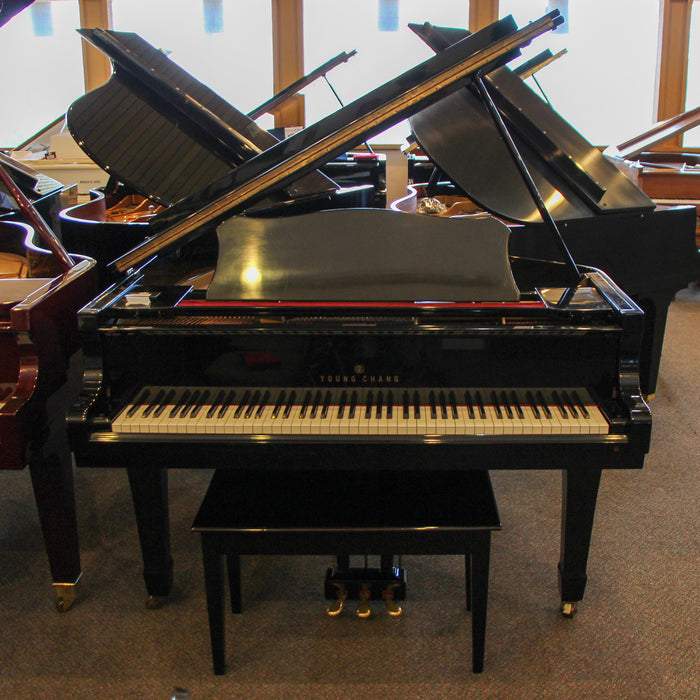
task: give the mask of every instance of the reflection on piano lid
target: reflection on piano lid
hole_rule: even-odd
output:
[[[244,161],[277,143],[277,139],[256,125],[254,121],[237,110],[222,98],[136,34],[98,29],[79,29],[80,35],[110,57],[113,65],[113,75],[107,83],[79,98],[69,108],[66,117],[67,126],[77,143],[93,160],[112,176],[153,201],[167,206],[205,187]],[[333,191],[336,185],[325,176],[312,172],[290,184],[283,198],[311,196]]]
[[[492,217],[475,218],[467,222],[447,219],[427,220],[417,217],[380,209],[349,209],[278,218],[233,217],[218,227],[219,253],[215,274],[207,292],[207,299],[219,300],[227,299],[289,301],[406,301],[514,301],[520,299],[508,259],[509,228]]]
[[[484,81],[552,217],[557,220],[579,218],[619,211],[649,211],[655,204],[615,168],[607,159],[508,68],[503,66],[485,75]],[[474,201],[486,210],[513,222],[540,221],[540,215],[481,97],[471,87],[456,92],[410,117],[409,122],[417,142],[436,165]],[[460,36],[469,35],[466,30],[438,27],[427,24],[410,26],[435,51],[442,51]]]
[[[553,12],[519,30],[511,17],[499,21],[459,42],[453,46],[325,118],[242,163],[234,170],[194,196],[188,197],[152,219],[150,225],[158,234],[115,262],[113,267],[119,272],[124,272],[155,254],[180,245],[199,233],[205,225],[219,223],[234,214],[242,211],[348,150],[353,145],[363,141],[463,85],[482,70],[489,70],[513,58],[519,48],[541,34],[558,26],[562,19],[558,12]]]

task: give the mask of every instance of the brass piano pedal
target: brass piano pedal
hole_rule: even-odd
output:
[[[336,593],[337,597],[329,606],[326,613],[330,616],[335,616],[340,614],[344,608],[344,604],[348,594],[347,589],[343,586],[338,584],[334,584],[337,589]]]
[[[369,602],[371,594],[371,591],[368,586],[365,585],[360,589],[359,594],[359,602],[358,607],[356,613],[358,617],[363,618],[369,617],[371,612]]]
[[[394,595],[393,588],[396,586],[392,586],[382,591],[382,597],[385,603],[387,613],[391,616],[399,617],[402,613],[402,607],[394,601]]]

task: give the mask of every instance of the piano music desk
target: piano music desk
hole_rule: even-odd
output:
[[[201,537],[214,674],[225,673],[224,558],[227,562],[232,611],[241,612],[239,555],[344,555],[387,552],[407,554],[463,554],[465,558],[467,609],[472,611],[472,664],[474,673],[483,671],[491,531],[500,529],[500,521],[488,471],[474,470],[444,472],[413,470],[399,472],[386,470],[367,475],[357,471],[338,473],[324,471],[216,470],[192,527]]]

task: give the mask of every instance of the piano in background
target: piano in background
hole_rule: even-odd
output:
[[[674,205],[688,204],[695,207],[698,215],[696,227],[696,245],[700,248],[700,154],[691,153],[649,150],[669,139],[678,136],[700,124],[700,106],[675,117],[659,122],[646,132],[632,138],[617,146],[610,147],[603,152],[641,189],[659,204]]]
[[[139,199],[140,207],[157,211],[201,190],[249,158],[278,143],[278,138],[257,126],[253,119],[289,97],[287,89],[246,116],[136,34],[98,29],[80,29],[81,35],[110,58],[114,73],[107,83],[73,102],[66,115],[66,124],[76,142],[94,162],[111,175],[104,193],[95,192],[91,201],[60,212],[62,239],[67,247],[97,259],[101,282],[106,280],[105,265],[136,245],[146,230],[109,214],[113,206],[123,208],[125,199]],[[313,172],[273,194],[275,200],[264,203],[266,209],[275,203],[283,207],[292,202],[309,209],[330,206],[331,197],[335,206],[376,206],[385,204],[384,160],[374,154],[341,154],[333,163],[323,164],[331,176]],[[290,87],[296,89],[350,58],[351,54],[342,53]],[[114,124],[123,126],[117,135]]]
[[[508,256],[509,229],[495,218],[439,220],[379,209],[354,209],[296,213],[290,206],[283,216],[261,216],[263,199],[361,141],[450,94],[515,57],[518,48],[562,21],[556,11],[519,30],[510,16],[469,37],[366,96],[243,163],[215,183],[152,218],[148,225],[155,234],[111,264],[111,273],[123,275],[79,313],[86,367],[81,395],[68,415],[69,434],[78,467],[126,467],[134,502],[149,600],[164,598],[171,590],[173,570],[169,539],[167,477],[169,468],[299,469],[308,472],[312,488],[314,470],[334,470],[342,497],[344,472],[362,470],[370,484],[375,470],[390,470],[398,481],[406,470],[431,470],[444,476],[454,469],[561,469],[564,478],[559,576],[563,611],[570,615],[585,591],[587,559],[601,469],[641,467],[649,445],[651,417],[639,389],[638,365],[644,313],[602,272],[576,265],[568,255],[552,260]],[[203,288],[188,283],[180,251],[216,225],[218,241],[211,282]],[[648,201],[626,179],[616,192],[619,201]],[[604,175],[614,178],[619,173],[608,161]]]
[[[66,253],[53,233],[0,163],[0,180],[15,199],[22,214],[32,225],[15,221],[0,221],[0,435],[0,469],[22,469],[28,465],[49,562],[58,610],[69,610],[75,598],[75,587],[81,575],[80,558],[74,497],[72,463],[66,436],[65,412],[77,392],[81,374],[80,342],[76,314],[96,293],[95,261]]]
[[[633,195],[626,177],[609,173],[602,155],[508,68],[502,67],[487,76],[496,107],[508,125],[519,150],[527,164],[575,261],[604,270],[646,312],[641,364],[641,386],[646,395],[655,393],[668,307],[675,294],[700,277],[700,258],[695,241],[695,211],[690,207],[657,207],[649,197]],[[435,176],[421,188],[421,195],[447,197],[453,205],[463,197],[481,209],[512,223],[511,254],[551,255],[548,236],[542,235],[541,217],[480,95],[472,88],[457,92],[437,107],[431,107],[409,118],[414,138],[435,167]],[[436,52],[468,34],[465,30],[425,25],[409,25]],[[392,206],[405,211],[415,211],[417,199],[413,194]],[[621,192],[627,201],[619,200]]]
[[[15,183],[37,211],[57,235],[60,229],[58,225],[60,212],[65,205],[62,196],[67,189],[62,183],[33,168],[28,165],[0,152],[0,164],[10,175]],[[12,196],[0,180],[0,220],[22,219],[22,212]]]

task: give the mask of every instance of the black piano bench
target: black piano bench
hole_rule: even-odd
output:
[[[335,555],[342,559],[352,555],[371,553],[465,555],[467,606],[472,616],[472,660],[474,673],[483,671],[491,532],[500,529],[500,520],[488,472],[484,470],[447,471],[413,470],[348,471],[326,470],[223,470],[215,472],[192,527],[201,537],[214,674],[225,673],[225,592],[224,561],[227,561],[232,612],[241,612],[240,555]]]

